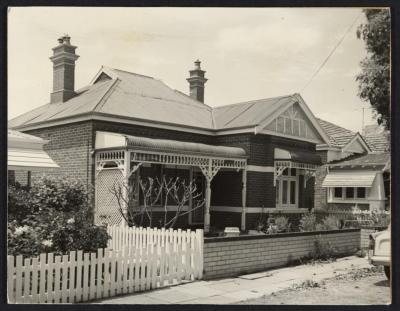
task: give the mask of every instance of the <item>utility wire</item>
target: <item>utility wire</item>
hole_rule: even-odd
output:
[[[344,40],[347,35],[355,24],[356,22],[362,14],[363,13],[359,13],[352,23],[348,28],[340,39],[337,43],[332,50],[324,60],[322,63],[314,73],[309,80],[301,90],[300,92],[303,92],[309,85],[313,80],[315,77],[321,70],[328,61],[332,55],[333,55],[336,50]]]

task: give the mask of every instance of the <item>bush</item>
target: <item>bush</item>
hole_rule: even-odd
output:
[[[91,195],[80,182],[71,182],[65,179],[48,178],[44,177],[37,182],[32,188],[9,187],[8,198],[8,253],[12,255],[23,255],[29,257],[36,256],[44,252],[54,252],[58,254],[63,254],[73,250],[93,251],[107,246],[107,242],[109,238],[105,228],[93,225],[93,217],[90,205]]]
[[[317,222],[316,219],[316,215],[313,213],[309,212],[304,214],[300,220],[300,224],[299,227],[300,231],[315,231],[316,229]]]
[[[337,253],[336,249],[332,246],[330,242],[322,240],[321,236],[316,240],[314,242],[314,249],[312,253],[311,254],[311,259],[314,260],[331,260],[335,258],[337,254]]]
[[[278,232],[285,232],[289,231],[290,227],[290,225],[288,217],[282,216],[280,216],[275,219],[275,223],[277,227]]]
[[[390,223],[390,213],[384,212],[378,212],[372,211],[370,217],[369,217],[373,222],[374,226],[376,226],[387,227]]]
[[[323,222],[316,225],[316,229],[317,231],[322,230],[337,230],[341,228],[341,223],[339,218],[333,215],[328,215],[330,216],[326,216],[322,221]]]

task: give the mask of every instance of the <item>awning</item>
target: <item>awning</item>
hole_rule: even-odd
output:
[[[8,132],[8,170],[40,171],[40,170],[52,168],[60,168],[49,156],[43,149],[43,145],[47,143],[48,141],[41,138],[9,129]]]
[[[45,151],[41,150],[28,149],[24,149],[8,148],[8,170],[13,170],[36,171],[51,168],[57,168],[59,167],[48,155]]]
[[[322,187],[371,187],[374,181],[377,172],[366,171],[356,172],[358,171],[335,172],[331,171],[325,178],[322,184]]]
[[[292,162],[303,163],[321,165],[321,159],[319,155],[314,152],[308,151],[297,151],[283,149],[279,148],[275,148],[274,153],[274,160],[277,161],[290,161]]]
[[[246,158],[246,153],[243,148],[234,147],[209,145],[207,144],[197,143],[163,139],[157,139],[111,133],[98,131],[96,134],[96,149],[121,148],[130,148],[143,151],[159,151],[173,153],[208,156],[212,157],[235,158]]]

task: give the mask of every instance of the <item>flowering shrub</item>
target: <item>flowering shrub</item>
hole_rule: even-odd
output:
[[[300,224],[299,227],[300,231],[315,231],[316,229],[317,224],[316,215],[313,213],[309,212],[304,214],[300,220]]]
[[[90,194],[81,183],[60,179],[49,178],[43,177],[31,189],[11,185],[8,190],[8,253],[14,255],[35,256],[44,252],[54,252],[58,254],[62,254],[72,250],[94,251],[98,248],[106,247],[109,237],[104,227],[93,226],[93,217],[89,202],[91,198]]]

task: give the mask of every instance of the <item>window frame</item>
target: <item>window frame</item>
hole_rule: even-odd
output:
[[[368,187],[330,187],[328,189],[328,203],[364,203],[368,201],[369,194],[370,190]],[[335,189],[337,188],[341,188],[342,190],[342,196],[340,197],[336,197],[335,194]],[[365,189],[364,192],[365,193],[364,197],[358,197],[358,189],[359,189],[361,188]],[[347,190],[348,188],[352,188],[353,190],[353,197],[347,197]]]

